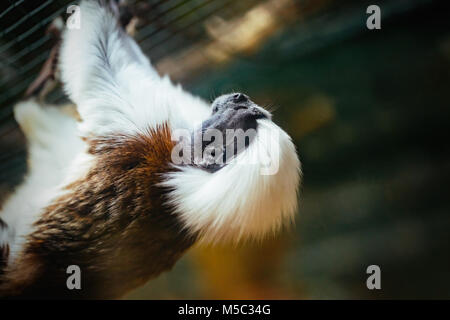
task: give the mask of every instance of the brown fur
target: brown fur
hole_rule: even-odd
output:
[[[168,191],[156,185],[162,180],[161,174],[174,169],[170,165],[170,157],[173,144],[168,126],[166,125],[137,136],[119,136],[88,139],[90,146],[89,152],[96,156],[94,165],[85,178],[67,186],[67,193],[61,196],[48,206],[35,225],[35,231],[28,237],[27,242],[12,269],[6,271],[3,283],[0,289],[0,296],[11,297],[65,298],[116,298],[144,283],[149,279],[172,267],[182,253],[194,243],[195,237],[189,235],[184,231],[169,207],[164,204],[164,194]],[[81,269],[81,290],[68,290],[65,282],[70,275],[65,271],[69,265],[78,265]]]

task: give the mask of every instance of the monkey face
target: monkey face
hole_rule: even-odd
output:
[[[247,95],[240,93],[233,93],[220,96],[212,103],[212,112],[210,117],[202,123],[201,129],[194,132],[194,136],[193,143],[199,148],[201,142],[201,156],[193,156],[194,163],[208,171],[213,172],[217,171],[229,163],[253,141],[257,133],[259,119],[271,120],[271,114],[250,100]]]
[[[271,119],[271,114],[250,100],[247,95],[240,93],[234,93],[232,94],[227,94],[216,98],[212,105],[212,113],[211,118],[204,122],[204,126],[210,128],[215,128],[224,131],[228,129],[236,130],[241,129],[245,131],[249,129],[257,129],[257,119]]]

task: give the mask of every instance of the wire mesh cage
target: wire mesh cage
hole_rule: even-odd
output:
[[[373,1],[347,0],[127,0],[138,18],[132,31],[134,37],[159,71],[206,99],[219,92],[242,88],[257,100],[282,106],[274,114],[275,119],[292,137],[299,149],[305,176],[301,213],[295,236],[237,250],[193,251],[196,272],[182,259],[169,277],[151,282],[157,292],[145,289],[131,297],[246,298],[312,297],[317,298],[387,298],[448,297],[449,235],[448,200],[445,188],[450,172],[446,133],[448,129],[448,85],[450,81],[450,20],[443,1],[422,0],[376,1],[382,9],[382,31],[369,31],[366,27],[366,9]],[[26,170],[26,142],[13,117],[13,107],[39,75],[55,45],[55,36],[50,27],[58,17],[67,19],[69,6],[79,2],[64,0],[3,0],[0,7],[0,198],[7,196],[21,180]],[[382,264],[387,285],[379,295],[367,291],[364,283],[365,267],[375,261]],[[58,104],[68,100],[58,85],[45,97],[48,102]],[[216,285],[206,295],[202,290]],[[416,278],[417,286],[409,282]]]

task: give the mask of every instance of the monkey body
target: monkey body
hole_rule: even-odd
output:
[[[212,109],[207,103],[172,84],[169,79],[160,77],[132,39],[120,28],[112,11],[101,1],[82,1],[81,6],[81,30],[67,30],[63,36],[60,57],[60,66],[65,90],[76,105],[81,119],[79,123],[59,109],[40,105],[32,100],[18,104],[14,115],[28,139],[29,171],[24,182],[4,205],[0,218],[0,297],[81,298],[117,298],[171,267],[188,248],[198,240],[209,242],[234,241],[251,238],[258,239],[292,222],[296,210],[300,165],[295,149],[288,135],[271,121],[270,114],[243,95],[228,95],[216,99]],[[174,164],[172,151],[175,146],[174,133],[179,129],[189,130],[193,136],[204,133],[205,128],[217,130],[222,134],[229,129],[254,129],[257,135],[228,163],[212,168],[202,163]],[[66,285],[67,269],[71,265],[78,265],[82,273],[81,290],[69,290]],[[265,166],[258,154],[262,152],[268,158],[279,165],[276,172],[268,175],[261,174]]]
[[[94,165],[83,179],[78,180],[65,187],[66,192],[57,198],[46,208],[35,223],[35,231],[30,235],[24,250],[15,262],[16,267],[7,273],[2,288],[11,298],[17,294],[21,297],[58,298],[112,298],[119,297],[162,272],[171,268],[185,250],[195,242],[195,235],[188,234],[163,202],[164,188],[156,186],[160,181],[158,173],[167,172],[173,143],[166,125],[149,132],[149,136],[120,137],[118,141],[91,141],[89,152],[96,156],[98,165]],[[78,265],[82,271],[81,290],[68,290],[66,283],[68,265]],[[148,260],[152,257],[158,258],[154,260]],[[130,153],[133,148],[137,152]]]

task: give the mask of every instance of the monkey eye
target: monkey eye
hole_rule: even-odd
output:
[[[212,110],[213,113],[216,113],[218,111],[218,107],[216,105]]]

